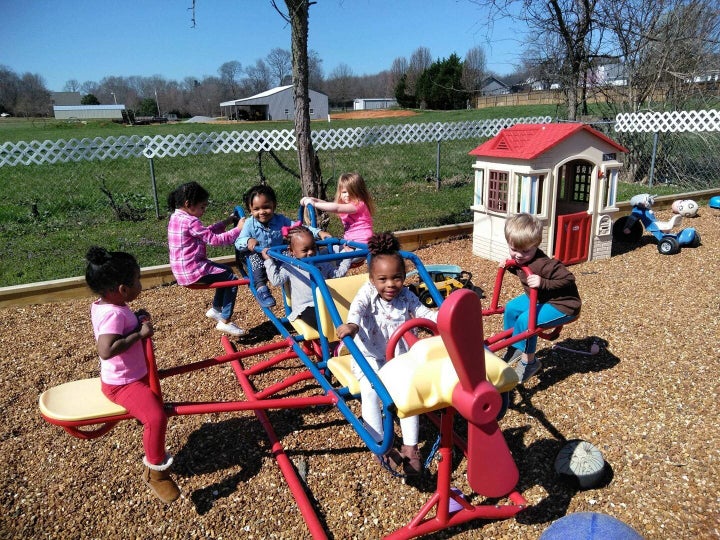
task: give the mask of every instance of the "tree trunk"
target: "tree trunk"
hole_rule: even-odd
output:
[[[294,103],[295,107],[295,130],[298,161],[303,195],[318,197],[325,199],[325,191],[321,176],[319,161],[314,150],[311,137],[309,88],[308,83],[308,47],[309,7],[313,2],[306,0],[285,0],[291,23],[291,41]]]

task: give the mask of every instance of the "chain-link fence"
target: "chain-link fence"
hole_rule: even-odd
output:
[[[79,151],[44,143],[3,144],[0,148],[0,284],[4,286],[81,275],[84,269],[83,258],[88,245],[97,244],[134,253],[143,266],[167,264],[166,229],[167,195],[180,184],[195,179],[211,193],[211,204],[203,221],[209,223],[224,218],[234,206],[242,203],[242,196],[251,186],[265,181],[278,192],[278,211],[292,218],[297,215],[301,189],[294,143],[285,139],[278,150],[264,144],[244,151],[228,151],[228,145],[237,144],[238,138],[180,136],[174,151],[165,138],[154,138],[153,147],[164,153],[164,157],[147,157],[147,143],[137,152],[142,140],[97,140],[84,142],[83,152],[95,152],[94,160],[76,159]],[[550,121],[546,119],[495,120],[491,126],[463,126],[438,124],[386,129],[381,126],[347,129],[342,144],[337,135],[329,134],[317,148],[328,197],[334,196],[337,177],[345,171],[359,171],[366,179],[377,203],[376,230],[404,230],[472,221],[470,206],[473,196],[473,160],[467,153],[503,127],[522,121]],[[661,133],[654,142],[654,133],[615,132],[614,123],[593,125],[631,150],[626,159],[626,180],[674,184],[686,191],[718,186],[720,131],[693,133]],[[338,219],[330,217],[327,230],[338,236],[341,232]],[[269,141],[272,135],[261,131],[252,141]],[[211,251],[211,255],[230,254],[230,249]],[[42,163],[43,152],[52,157],[52,163]],[[120,157],[125,152],[146,157]],[[31,164],[7,164],[22,159]],[[210,152],[193,151],[202,147]]]

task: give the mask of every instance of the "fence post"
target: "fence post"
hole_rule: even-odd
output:
[[[440,187],[440,160],[441,142],[439,139],[437,143],[436,158],[436,190],[439,191]]]
[[[154,167],[154,162],[152,157],[149,158],[150,173],[153,198],[154,198],[156,218],[160,220],[159,205],[157,191],[155,174]]]
[[[650,188],[652,187],[654,175],[654,169],[656,157],[657,147],[659,135],[659,132],[655,131],[653,137],[653,147],[652,151],[650,169],[649,173],[648,186]]]

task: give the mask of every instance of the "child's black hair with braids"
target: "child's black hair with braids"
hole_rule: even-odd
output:
[[[260,184],[252,187],[245,193],[243,198],[246,209],[249,211],[251,210],[252,202],[257,196],[264,196],[277,207],[277,197],[273,188],[268,185]]]
[[[390,232],[374,233],[368,240],[367,244],[370,255],[369,268],[369,272],[372,274],[375,261],[379,258],[384,257],[388,257],[395,258],[404,272],[405,264],[403,257],[399,253],[400,247],[400,243],[396,236]]]
[[[192,181],[181,185],[169,194],[168,199],[168,207],[171,212],[184,206],[186,202],[191,206],[208,201],[209,199],[209,193],[199,183]]]
[[[86,256],[87,264],[85,275],[86,283],[91,290],[101,296],[114,291],[121,285],[130,287],[134,284],[136,275],[140,270],[139,264],[133,255],[125,252],[109,252],[103,247],[93,246],[88,249]]]

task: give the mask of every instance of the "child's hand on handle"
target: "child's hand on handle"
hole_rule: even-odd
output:
[[[320,200],[314,197],[307,196],[301,198],[300,203],[303,206],[307,206],[311,204],[314,205]]]
[[[358,333],[359,328],[356,324],[352,323],[347,323],[339,326],[336,331],[337,336],[341,339],[348,336],[353,337]]]
[[[140,327],[138,331],[140,335],[141,339],[150,337],[154,334],[154,330],[152,325],[150,313],[143,309],[135,311]]]
[[[247,218],[243,217],[238,219],[236,226],[237,229],[242,229],[245,223],[246,219]]]
[[[262,258],[266,260],[270,259],[270,256],[268,255],[269,247],[265,248],[264,248],[261,253]]]
[[[531,274],[527,276],[527,283],[529,287],[534,288],[539,288],[541,283],[541,278],[539,275],[535,274]]]
[[[258,244],[258,241],[254,238],[249,238],[247,242],[247,249],[253,253]]]

